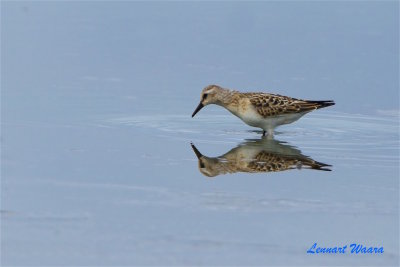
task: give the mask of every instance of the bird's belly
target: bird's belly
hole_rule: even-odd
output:
[[[245,123],[251,126],[261,128],[265,130],[272,129],[280,125],[287,124],[291,123],[297,120],[305,114],[305,113],[284,114],[276,116],[266,117],[261,116],[257,112],[249,110],[239,116]]]

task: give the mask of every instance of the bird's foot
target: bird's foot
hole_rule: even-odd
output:
[[[261,137],[262,139],[273,140],[274,138],[273,131],[266,130],[268,131],[263,131],[263,133]]]
[[[274,130],[272,129],[268,129],[267,131],[263,130],[262,136],[264,137],[267,136],[273,138],[274,134]]]

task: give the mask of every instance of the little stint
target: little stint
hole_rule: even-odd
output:
[[[314,110],[330,106],[335,104],[333,100],[317,101],[306,100],[298,99],[280,95],[260,92],[258,93],[251,92],[245,93],[220,87],[217,85],[209,85],[202,90],[200,103],[192,114],[193,118],[205,105],[214,104],[224,107],[247,124],[251,126],[263,129],[263,136],[267,133],[272,136],[275,128],[281,125],[291,123],[296,121],[304,115]]]

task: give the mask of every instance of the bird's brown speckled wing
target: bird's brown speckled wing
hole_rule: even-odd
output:
[[[249,99],[251,103],[256,109],[258,113],[264,117],[274,116],[293,113],[299,113],[311,111],[320,108],[332,105],[335,103],[332,101],[311,101],[298,99],[279,95],[274,94],[262,93],[244,93],[243,95]]]
[[[299,169],[305,166],[312,169],[327,171],[331,171],[329,170],[330,165],[318,162],[304,156],[300,157],[291,156],[283,155],[262,151],[256,155],[254,160],[250,161],[247,167],[249,172],[275,172],[288,170],[297,168]]]
[[[251,172],[275,172],[287,170],[295,168],[296,165],[298,161],[299,160],[295,159],[289,158],[275,154],[269,153],[263,151],[258,154],[253,161],[249,162],[248,167]]]

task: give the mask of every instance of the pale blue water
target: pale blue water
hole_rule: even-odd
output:
[[[60,2],[1,2],[1,133],[1,264],[5,266],[115,265],[285,265],[386,266],[399,264],[399,136],[398,2],[264,2],[250,3],[150,2]],[[252,140],[271,150],[257,132],[219,107],[206,107],[194,118],[189,117],[199,102],[201,88],[211,83],[241,90],[261,90],[308,99],[335,99],[336,105],[307,115],[298,122],[278,129],[275,139],[281,142],[280,153],[301,155],[332,166],[330,172],[304,169],[264,173],[239,172],[210,178],[201,174],[191,141],[204,156],[217,157]],[[324,247],[344,246],[353,243],[384,247],[384,253],[376,255],[312,255],[305,253],[315,242]]]

